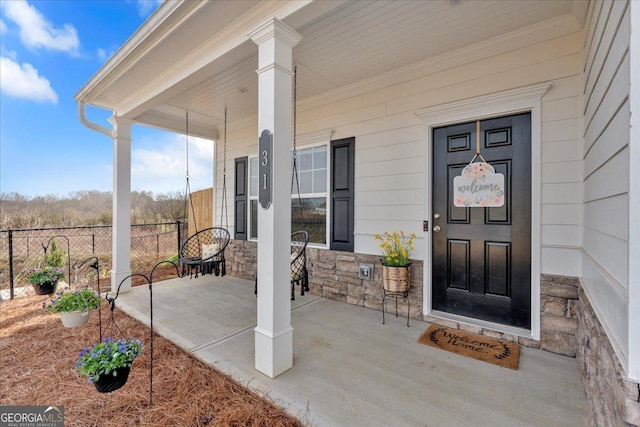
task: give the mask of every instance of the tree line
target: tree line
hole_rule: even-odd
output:
[[[29,197],[15,193],[0,193],[0,230],[54,227],[66,227],[100,225],[112,225],[112,193],[97,191],[77,191],[66,196],[52,195]],[[171,192],[154,196],[152,192],[146,191],[132,191],[131,196],[131,224],[139,224],[161,222],[173,222],[185,219],[185,199],[183,194],[179,192]]]

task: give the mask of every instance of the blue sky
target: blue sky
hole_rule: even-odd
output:
[[[18,193],[30,197],[53,194],[66,196],[73,192],[88,190],[111,191],[113,150],[111,138],[84,127],[79,121],[74,96],[79,90],[154,11],[162,1],[155,0],[50,1],[0,0],[0,193]],[[132,127],[132,190],[150,191],[156,194],[185,190],[185,136],[138,125]],[[213,180],[213,146],[210,142],[189,137],[189,158],[191,191],[211,187]],[[111,112],[88,107],[87,117],[91,120],[110,128],[107,120]]]

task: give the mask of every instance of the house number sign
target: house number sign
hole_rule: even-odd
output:
[[[264,130],[259,138],[259,180],[258,184],[259,190],[259,202],[263,209],[267,210],[270,206],[272,201],[272,162],[273,134],[268,130]]]

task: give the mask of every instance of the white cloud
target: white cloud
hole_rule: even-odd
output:
[[[7,28],[3,21],[0,18],[0,34],[2,34],[6,32],[7,30]]]
[[[13,60],[7,57],[0,57],[0,74],[2,77],[0,80],[0,90],[10,96],[28,99],[40,102],[48,102],[57,103],[58,99],[57,95],[46,78],[39,76],[38,72],[30,63],[23,63],[22,66]]]
[[[97,51],[97,56],[100,61],[104,61],[107,59],[107,55],[105,50],[101,48],[98,48]]]
[[[146,148],[133,148],[132,153],[132,181],[131,186],[132,190],[149,191],[158,194],[179,191],[184,191],[186,182],[186,162],[185,137],[181,135],[168,134],[166,139],[160,141],[156,140],[157,149],[146,142]],[[213,167],[214,145],[213,141],[189,136],[189,164],[190,186],[191,190],[195,191],[213,186]]]
[[[3,57],[12,59],[13,61],[17,61],[17,53],[13,50],[2,50],[1,54],[0,56],[4,56]]]
[[[138,12],[141,17],[145,18],[161,4],[162,4],[164,0],[137,0]]]
[[[64,51],[76,54],[80,44],[76,28],[69,24],[64,24],[61,28],[57,28],[51,23],[34,7],[30,5],[24,0],[14,0],[12,1],[4,2],[4,10],[5,16],[15,22],[20,27],[20,37],[25,46],[32,48],[43,48]]]

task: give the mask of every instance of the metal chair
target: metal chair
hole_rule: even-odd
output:
[[[309,239],[308,233],[304,230],[293,232],[291,239],[291,277],[292,295],[291,299],[295,301],[294,289],[296,285],[300,286],[300,292],[301,296],[304,296],[305,291],[309,291],[308,280],[308,272],[306,266],[306,249]]]
[[[306,266],[306,249],[309,239],[308,233],[303,230],[292,233],[291,238],[291,264],[291,300],[295,300],[295,287],[297,284],[301,288],[300,293],[303,297],[305,293],[309,291],[308,278],[308,272]],[[254,292],[257,296],[258,279],[256,274]]]
[[[182,269],[183,278],[188,270],[191,276],[195,272],[196,279],[199,273],[204,275],[213,273],[217,276],[226,274],[226,264],[224,251],[230,240],[230,235],[227,229],[219,227],[213,227],[199,231],[187,239],[182,246],[179,254],[180,262]]]

